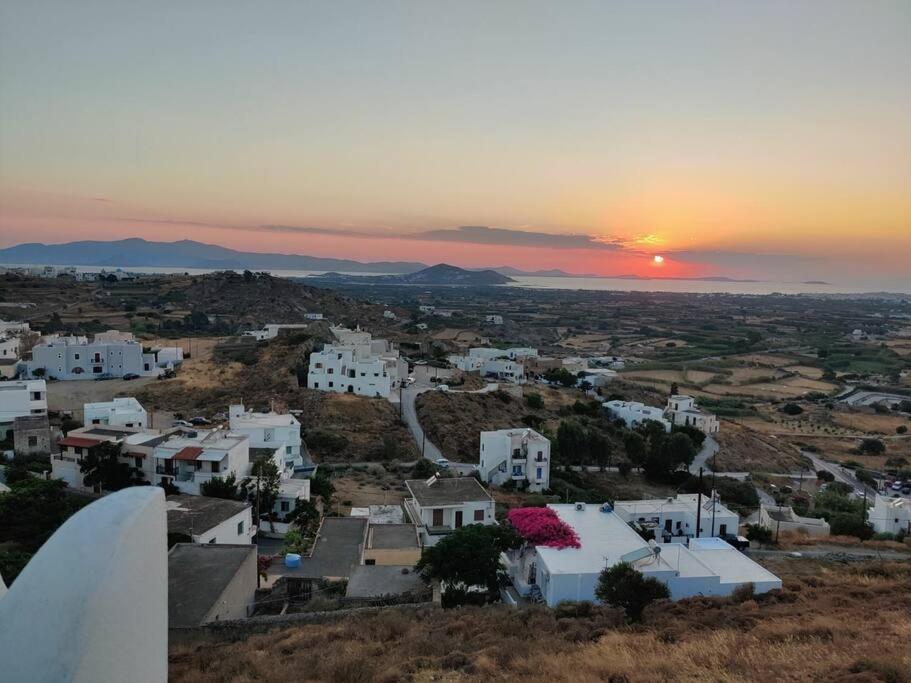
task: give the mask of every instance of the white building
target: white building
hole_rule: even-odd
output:
[[[549,489],[550,461],[550,441],[531,428],[515,428],[495,431],[482,431],[480,435],[480,453],[479,474],[483,482],[501,486],[510,481],[515,482],[518,488],[538,492]]]
[[[760,508],[758,524],[763,527],[777,534],[781,532],[789,531],[811,536],[830,536],[830,525],[825,519],[819,518],[804,517],[796,514],[791,506],[771,506],[761,505]]]
[[[422,313],[429,314],[433,314],[435,311],[435,306],[431,305],[419,305],[418,310]]]
[[[594,368],[583,370],[583,374],[577,381],[577,387],[587,382],[591,387],[596,388],[605,386],[617,378],[617,372],[613,370],[604,368]]]
[[[282,456],[285,470],[304,465],[301,450],[302,445],[300,423],[293,415],[273,412],[262,413],[245,410],[243,404],[229,406],[229,428],[232,433],[247,435],[251,448],[283,448]]]
[[[0,433],[11,429],[16,418],[37,415],[47,415],[47,393],[45,380],[20,380],[0,382]]]
[[[493,499],[474,477],[442,478],[433,476],[427,480],[407,480],[405,483],[411,496],[405,500],[405,508],[413,524],[417,525],[422,545],[427,546],[436,544],[442,537],[463,526],[474,524],[495,525],[495,505]]]
[[[181,493],[199,495],[201,485],[215,477],[224,479],[233,473],[239,481],[249,474],[250,466],[249,440],[245,435],[233,434],[218,429],[206,432],[200,432],[195,435],[182,435],[173,437],[156,446],[153,453],[155,467],[153,484],[165,483],[177,486]],[[283,464],[280,460],[277,464],[281,470]]]
[[[244,332],[242,336],[251,336],[255,338],[259,341],[267,341],[277,337],[282,333],[308,329],[309,324],[266,324],[261,330],[252,330]],[[321,314],[315,314],[320,316],[321,320]],[[306,317],[311,314],[307,314]]]
[[[648,420],[660,423],[668,433],[671,429],[671,422],[665,418],[663,409],[646,405],[640,402],[631,402],[616,400],[603,402],[602,406],[615,417],[622,420],[631,429],[639,426]]]
[[[408,373],[408,364],[387,340],[373,339],[368,332],[334,327],[332,331],[341,343],[325,346],[322,351],[311,353],[308,371],[308,387],[316,389],[341,393],[351,393],[364,396],[387,398],[392,391],[403,383]]]
[[[510,358],[508,350],[479,347],[470,349],[468,355],[450,355],[447,359],[452,366],[464,372],[477,372],[483,376],[495,378],[513,382],[520,382],[525,380],[524,366]]]
[[[144,352],[142,344],[133,340],[113,339],[109,333],[101,333],[90,343],[86,337],[53,335],[45,338],[32,349],[32,359],[28,364],[29,373],[34,376],[37,371],[42,371],[47,377],[63,380],[90,379],[100,376],[121,377],[126,374],[135,374],[141,376],[158,376],[162,371],[157,365],[155,354]]]
[[[324,314],[319,312],[309,312],[304,314],[304,318],[310,320],[324,320]]]
[[[383,317],[390,320],[395,320],[397,316],[396,315],[393,311],[389,310],[385,310],[383,313]]]
[[[211,544],[248,544],[253,542],[257,531],[253,523],[251,504],[243,502],[205,496],[169,495],[167,499],[167,520],[168,534],[186,536],[192,543]]]
[[[693,397],[686,395],[673,395],[669,398],[665,412],[665,416],[673,425],[693,427],[709,435],[717,433],[719,429],[719,421],[715,415],[701,411],[698,407]]]
[[[868,519],[877,533],[890,533],[895,534],[902,530],[911,535],[911,499],[899,497],[891,498],[877,494],[875,499],[874,506],[869,510]]]
[[[642,528],[653,530],[656,540],[668,543],[673,541],[683,542],[696,536],[697,523],[699,517],[699,537],[723,537],[729,534],[737,535],[739,524],[739,516],[724,506],[717,495],[714,496],[714,516],[712,496],[701,496],[702,508],[697,516],[699,494],[679,494],[674,498],[616,501],[613,506],[616,514],[627,523],[638,523]]]
[[[149,426],[147,412],[135,397],[119,397],[107,402],[86,403],[83,407],[83,421],[85,425],[109,425],[144,429]]]
[[[601,506],[578,503],[549,505],[563,523],[572,528],[579,540],[580,547],[559,549],[541,545],[526,545],[517,550],[504,554],[507,570],[517,593],[523,596],[539,595],[547,605],[554,606],[563,601],[596,601],[595,592],[601,571],[620,562],[627,562],[647,577],[655,578],[668,586],[672,599],[702,595],[726,596],[742,585],[753,583],[757,594],[781,587],[780,579],[719,538],[692,539],[688,545],[679,543],[663,544],[644,541],[609,505]]]
[[[494,314],[485,315],[485,322],[489,324],[498,325],[502,325],[504,321],[502,315]]]

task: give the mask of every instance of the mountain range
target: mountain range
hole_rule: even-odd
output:
[[[342,283],[355,284],[443,285],[460,285],[475,286],[498,285],[514,282],[512,278],[491,269],[479,270],[469,270],[446,264],[438,264],[415,272],[396,275],[356,275],[331,272],[306,278],[307,283],[330,284],[338,284]]]

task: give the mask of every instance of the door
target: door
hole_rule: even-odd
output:
[[[455,528],[461,528],[463,525],[463,510],[459,510],[455,512]]]
[[[725,524],[721,524],[719,528],[719,536],[724,537],[727,533],[727,525]]]
[[[666,519],[665,522],[664,527],[664,531],[669,534],[672,530],[672,520],[670,519]]]
[[[432,513],[433,521],[432,526],[438,527],[443,525],[443,509],[434,509]]]

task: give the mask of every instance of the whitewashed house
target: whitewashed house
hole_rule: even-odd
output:
[[[523,597],[537,596],[552,607],[563,601],[596,601],[595,592],[602,570],[622,562],[629,563],[644,575],[666,584],[673,600],[695,596],[728,596],[738,587],[751,583],[759,594],[781,587],[782,580],[719,538],[691,539],[688,544],[646,542],[607,504],[601,506],[583,503],[549,505],[561,522],[571,528],[578,539],[579,547],[559,548],[529,543],[502,556],[516,593]]]
[[[15,418],[33,415],[47,415],[47,389],[45,380],[17,380],[0,382],[0,425],[12,424]]]
[[[511,480],[518,488],[538,492],[549,489],[550,467],[550,441],[531,428],[515,428],[493,431],[481,431],[480,438],[479,476],[483,482],[498,486],[502,486]]]
[[[176,485],[182,494],[200,495],[200,486],[215,477],[224,479],[233,473],[239,481],[249,474],[251,467],[248,436],[228,433],[217,429],[212,431],[176,436],[168,439],[154,448],[154,483]],[[284,464],[280,461],[276,464],[281,468]]]
[[[242,336],[249,336],[253,337],[259,341],[267,341],[275,338],[284,332],[291,332],[305,330],[309,328],[308,324],[274,324],[266,324],[261,330],[252,330],[244,332]]]
[[[402,385],[408,373],[408,363],[388,341],[374,338],[367,332],[342,328],[333,328],[333,332],[340,343],[326,346],[320,351],[311,353],[308,371],[308,387],[316,389],[341,393],[350,393],[363,396],[388,398],[392,390]]]
[[[139,342],[112,337],[110,333],[101,333],[91,343],[85,336],[63,336],[53,335],[45,338],[32,349],[32,359],[27,365],[31,377],[40,370],[46,377],[63,380],[91,379],[100,376],[121,377],[127,373],[142,376],[157,376],[163,372],[157,365],[154,353],[146,353]]]
[[[502,315],[494,314],[485,315],[485,322],[489,324],[498,325],[502,325],[504,321]]]
[[[673,395],[669,397],[665,412],[665,416],[673,425],[693,427],[709,435],[717,433],[719,429],[719,420],[714,414],[704,412],[699,409],[693,397],[686,395]]]
[[[660,408],[648,406],[640,402],[613,400],[601,404],[612,416],[621,420],[630,428],[635,428],[647,421],[653,421],[662,425],[667,433],[671,431],[671,422],[664,417],[664,411]]]
[[[147,412],[137,399],[133,397],[117,397],[107,402],[86,403],[83,407],[83,421],[85,425],[108,425],[144,429],[149,426]]]
[[[593,368],[582,371],[581,375],[577,380],[577,387],[587,383],[592,387],[597,388],[605,386],[617,378],[617,372],[613,370],[605,368]]]
[[[682,542],[697,536],[697,518],[699,521],[698,537],[723,537],[729,534],[737,534],[739,525],[739,516],[722,504],[718,496],[705,495],[701,497],[702,506],[699,510],[699,494],[677,494],[676,497],[637,500],[615,501],[614,506],[615,513],[627,523],[636,523],[643,528],[653,530],[656,540],[666,542]]]
[[[895,534],[902,530],[911,535],[911,499],[900,497],[891,498],[877,494],[875,498],[874,505],[869,511],[868,519],[877,533],[888,533]]]
[[[256,536],[256,528],[253,523],[252,508],[249,503],[205,496],[169,495],[167,499],[167,525],[168,535],[187,536],[192,543],[207,544],[251,544]]]
[[[303,464],[301,449],[302,444],[300,423],[293,415],[277,413],[273,411],[266,413],[245,411],[243,403],[229,406],[229,428],[232,433],[247,435],[251,448],[282,448],[283,469],[292,469]]]
[[[490,525],[496,523],[494,500],[474,477],[441,478],[433,476],[426,480],[407,480],[405,483],[410,495],[405,501],[405,508],[413,524],[417,525],[422,545],[427,546],[436,544],[442,537],[463,526],[474,524]]]

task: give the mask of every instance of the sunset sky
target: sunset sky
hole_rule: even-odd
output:
[[[0,245],[138,236],[157,240],[194,239],[240,249],[379,260],[444,261],[458,265],[557,268],[579,273],[735,277],[801,281],[909,283],[911,274],[911,2],[881,0],[546,2],[169,1],[141,3],[10,1],[0,3]]]

